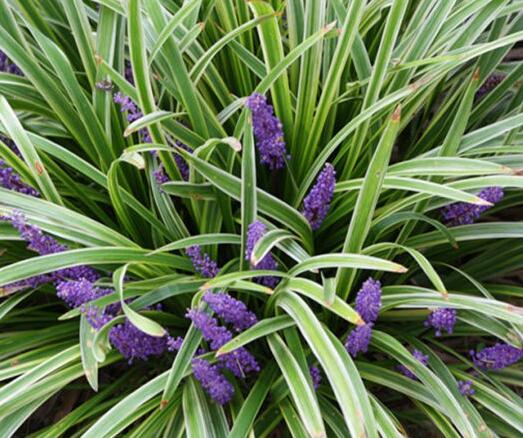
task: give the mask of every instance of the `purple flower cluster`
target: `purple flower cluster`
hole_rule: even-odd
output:
[[[495,88],[507,77],[503,74],[491,74],[486,80],[483,84],[477,91],[475,95],[475,99],[478,100],[480,99],[490,92]]]
[[[158,168],[157,169],[153,171],[153,175],[157,183],[157,184],[161,185],[169,181],[169,177],[168,176],[165,172],[163,165],[160,164]]]
[[[56,286],[57,296],[63,300],[68,306],[74,308],[103,296],[107,295],[113,292],[111,289],[105,289],[97,287],[90,281],[82,277],[80,280],[59,281]]]
[[[318,368],[314,366],[310,366],[309,369],[310,374],[314,389],[317,390],[321,383],[322,378],[321,373],[321,372]]]
[[[234,389],[231,383],[223,375],[219,366],[217,365],[211,365],[208,361],[198,358],[194,358],[192,361],[192,368],[194,376],[200,383],[202,387],[209,395],[213,400],[222,405],[227,403],[232,397],[234,393]]]
[[[278,264],[270,253],[265,256],[253,266],[252,261],[252,256],[253,250],[256,244],[263,236],[266,232],[266,227],[260,220],[256,220],[248,226],[248,230],[245,255],[246,260],[250,262],[252,267],[259,270],[277,270]],[[254,280],[268,287],[273,288],[278,284],[278,278],[271,276],[267,276],[263,277],[258,277]]]
[[[185,250],[190,259],[196,272],[200,273],[204,277],[209,278],[213,278],[218,275],[219,269],[217,263],[213,260],[210,257],[207,253],[202,254],[200,246],[196,245],[190,247]]]
[[[232,325],[232,327],[237,333],[245,330],[257,323],[257,316],[251,311],[247,307],[242,301],[235,299],[226,293],[213,293],[212,291],[208,291],[204,294],[203,299],[213,311],[213,312],[227,323]]]
[[[421,352],[415,349],[413,352],[413,357],[419,361],[422,365],[426,366],[428,363],[428,355],[425,355]],[[417,380],[417,376],[404,365],[398,365],[398,370],[407,377],[413,379],[413,380]]]
[[[245,378],[248,373],[258,372],[260,368],[254,356],[243,346],[233,351],[219,356],[217,365],[212,365],[206,361],[199,359],[193,359],[193,371],[195,376],[200,382],[202,386],[215,401],[221,404],[228,402],[232,396],[234,391],[229,390],[230,384],[220,371],[225,368],[238,378]],[[226,323],[230,324],[234,330],[241,331],[252,326],[257,320],[254,314],[248,310],[244,304],[224,293],[214,294],[208,291],[203,298],[221,319]],[[201,331],[203,339],[208,342],[211,350],[216,351],[232,339],[232,332],[225,327],[219,325],[217,319],[203,311],[195,309],[190,309],[185,316],[191,320],[194,326]],[[206,369],[206,375],[201,374]],[[211,389],[215,387],[220,390]]]
[[[424,324],[427,327],[432,327],[436,329],[435,334],[437,337],[441,336],[443,330],[447,331],[448,334],[452,334],[457,318],[457,312],[455,309],[447,308],[438,308],[431,313],[428,317]]]
[[[168,347],[168,342],[170,338],[167,335],[162,337],[151,336],[143,332],[126,319],[123,323],[112,327],[109,333],[109,339],[112,345],[131,363],[136,359],[145,360],[152,356],[160,356]]]
[[[475,390],[472,388],[473,384],[470,380],[465,381],[459,380],[458,382],[458,386],[459,392],[463,395],[467,397],[475,394]]]
[[[57,296],[63,300],[69,307],[80,307],[86,315],[88,321],[95,329],[99,329],[114,318],[121,309],[119,303],[113,304],[101,310],[93,306],[86,307],[87,303],[102,296],[112,293],[112,290],[98,287],[94,284],[99,278],[99,274],[90,266],[79,266],[62,269],[49,274],[36,276],[7,286],[7,289],[16,290],[27,287],[35,287],[43,283],[54,282],[57,290]],[[154,337],[143,332],[133,325],[126,319],[124,323],[117,325],[110,330],[109,335],[110,342],[131,362],[135,359],[140,359],[144,360],[151,356],[159,355],[171,346],[170,336]],[[28,243],[28,247],[42,255],[52,254],[62,252],[68,249],[65,245],[59,243],[52,237],[43,233],[39,227],[27,223],[25,216],[21,213],[15,211],[11,216],[3,218],[9,220],[20,233],[21,237]]]
[[[129,97],[124,95],[120,92],[114,94],[113,99],[116,104],[120,105],[120,112],[127,112],[127,120],[131,123],[143,116],[143,114],[138,108],[135,102]],[[144,143],[151,143],[152,140],[148,131],[147,128],[142,128],[139,132],[141,138]]]
[[[366,323],[373,323],[377,320],[379,312],[381,308],[381,283],[373,278],[368,278],[362,285],[361,289],[358,291],[355,302],[355,309]]]
[[[329,210],[334,191],[336,181],[335,177],[336,173],[333,166],[329,163],[327,163],[317,179],[316,183],[304,200],[303,214],[310,224],[313,230],[318,229],[324,220]]]
[[[345,344],[345,348],[354,359],[360,353],[365,353],[368,351],[368,347],[372,337],[372,331],[373,323],[368,323],[355,327],[347,337]]]
[[[232,333],[225,327],[219,325],[217,320],[205,312],[195,309],[191,309],[187,312],[186,317],[191,320],[195,327],[201,331],[203,339],[209,343],[212,350],[217,350],[232,339]]]
[[[20,175],[17,174],[12,167],[8,166],[4,160],[0,159],[0,183],[2,187],[8,190],[12,190],[22,194],[35,197],[39,197],[39,192],[32,187],[28,185],[22,181]]]
[[[345,342],[345,347],[351,356],[355,357],[360,353],[366,353],[372,337],[372,329],[380,311],[381,307],[381,282],[370,278],[363,283],[361,288],[357,293],[355,305],[356,310],[365,322],[365,324],[359,326],[352,330]]]
[[[261,163],[267,165],[270,170],[280,169],[285,166],[285,159],[287,154],[282,124],[279,119],[275,116],[273,107],[267,103],[267,98],[259,93],[254,93],[246,99],[246,105],[252,112],[253,129],[260,158]]]
[[[175,154],[175,161],[177,166],[184,181],[189,181],[190,174],[190,170],[188,165],[187,163],[181,155],[177,154]],[[179,147],[189,152],[190,152],[194,151],[188,146],[178,140],[176,140],[175,144]]]
[[[470,354],[472,358],[474,365],[484,370],[499,370],[514,364],[523,358],[523,349],[512,346],[508,344],[501,344],[499,343],[493,346],[485,348],[478,352],[471,351]]]
[[[448,205],[442,209],[442,214],[444,219],[448,226],[454,226],[472,224],[480,215],[492,206],[486,205],[478,205],[461,202]],[[480,198],[493,204],[500,202],[504,196],[504,190],[500,187],[490,187],[482,190],[478,195]]]
[[[4,220],[10,221],[13,227],[17,229],[21,236],[28,244],[28,248],[36,252],[41,255],[45,255],[57,253],[67,250],[67,246],[59,243],[52,237],[43,233],[39,227],[27,223],[25,216],[21,212],[15,211],[9,216],[3,217]],[[29,286],[33,282],[40,284],[51,281],[78,280],[85,279],[92,282],[96,281],[99,277],[98,273],[93,269],[84,265],[73,267],[65,268],[43,276],[39,276],[34,278],[28,282]]]
[[[1,72],[10,73],[16,75],[21,76],[24,74],[23,73],[15,63],[11,62],[7,56],[4,52],[0,50],[0,70]]]

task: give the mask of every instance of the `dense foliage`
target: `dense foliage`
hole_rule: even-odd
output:
[[[523,429],[523,313],[522,258],[523,152],[523,63],[517,41],[523,40],[523,2],[519,0],[0,0],[0,432],[0,436],[79,437],[385,437],[416,436],[517,437]]]

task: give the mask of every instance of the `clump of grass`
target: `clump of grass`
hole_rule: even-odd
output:
[[[0,231],[2,246],[0,262],[0,435],[57,437],[170,436],[223,437],[271,436],[396,437],[411,433],[452,437],[518,436],[523,427],[520,397],[523,313],[520,277],[523,230],[518,221],[522,201],[522,61],[507,55],[523,36],[518,2],[254,0],[189,1],[171,0],[43,0],[28,3],[0,0]]]

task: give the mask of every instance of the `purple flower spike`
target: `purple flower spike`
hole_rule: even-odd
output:
[[[39,192],[32,187],[28,185],[22,181],[20,175],[17,174],[12,167],[8,166],[4,160],[0,159],[0,185],[4,188],[8,190],[12,190],[22,194],[35,197],[40,197]]]
[[[458,382],[458,386],[459,392],[463,395],[467,397],[475,394],[476,391],[472,388],[473,384],[470,380],[465,381],[459,380]]]
[[[125,79],[130,83],[133,85],[134,85],[134,77],[131,63],[129,62],[131,61],[126,60],[125,62],[124,75]]]
[[[204,312],[196,309],[192,309],[187,312],[186,317],[192,321],[195,327],[201,331],[204,339],[209,342],[212,350],[217,350],[232,339],[232,334],[224,327],[219,326],[217,320]]]
[[[60,282],[56,285],[57,296],[67,303],[68,306],[73,308],[78,307],[87,302],[96,299],[98,296],[97,288],[90,281],[83,279],[77,281],[73,280]]]
[[[43,233],[39,227],[27,223],[25,216],[20,211],[14,211],[11,216],[2,218],[5,220],[9,220],[13,226],[18,230],[21,236],[28,244],[28,248],[42,255],[45,255],[62,252],[68,250],[67,246],[60,244],[52,237]],[[92,282],[98,281],[99,275],[95,270],[88,266],[75,266],[77,267],[66,268],[50,274],[50,280],[66,280],[64,279],[76,280],[85,279]]]
[[[316,183],[304,200],[303,214],[310,224],[313,230],[318,229],[328,213],[334,190],[336,181],[335,177],[336,173],[333,166],[329,163],[327,163],[317,179]]]
[[[209,278],[213,278],[217,276],[219,272],[219,269],[216,262],[211,259],[207,253],[202,255],[200,246],[196,245],[188,248],[186,250],[187,255],[190,257],[191,261],[196,272],[200,273],[204,277]]]
[[[257,321],[256,315],[247,309],[246,305],[241,301],[233,298],[226,293],[215,293],[208,291],[204,294],[203,299],[218,316],[228,323],[232,324],[235,331],[240,332],[245,330],[254,325]]]
[[[119,350],[122,355],[131,363],[136,359],[146,360],[151,356],[160,356],[167,349],[167,336],[159,337],[149,335],[143,332],[126,319],[124,323],[114,326],[109,333],[109,339],[112,345]]]
[[[266,232],[266,227],[261,221],[256,220],[249,225],[247,237],[245,258],[250,262],[252,268],[252,253],[255,246],[258,241]],[[269,253],[260,260],[259,260],[254,268],[261,270],[276,270],[278,266],[272,255]],[[274,277],[265,277],[261,277],[256,279],[258,282],[268,287],[273,288],[278,284],[278,278]]]
[[[174,158],[177,166],[184,181],[189,181],[190,174],[190,170],[188,165],[187,163],[181,155],[177,154],[176,153]],[[176,140],[175,144],[185,150],[189,152],[193,152],[193,150],[188,146],[181,142],[177,140]]]
[[[485,95],[489,93],[501,83],[505,79],[506,75],[502,74],[491,74],[486,80],[483,84],[477,91],[475,95],[475,99],[478,100],[485,96]]]
[[[424,355],[421,351],[415,350],[413,352],[413,357],[419,361],[422,365],[426,366],[428,363],[428,355]],[[404,365],[398,365],[398,370],[407,377],[408,377],[414,380],[417,380],[417,376]]]
[[[7,56],[4,52],[0,50],[0,71],[2,72],[9,73],[20,76],[23,76],[23,73],[18,67],[15,63],[11,62]]]
[[[321,383],[322,378],[321,373],[321,372],[318,367],[312,366],[308,368],[310,369],[309,370],[312,381],[314,390],[317,390]]]
[[[120,112],[127,112],[127,120],[131,123],[143,116],[143,113],[139,109],[135,102],[129,97],[124,95],[120,92],[114,94],[113,99],[116,104],[120,105]],[[141,138],[144,143],[151,143],[152,141],[149,132],[147,128],[142,128],[139,132]]]
[[[356,297],[355,307],[357,311],[366,323],[373,323],[377,320],[379,312],[381,308],[381,284],[379,281],[369,278],[363,284]]]
[[[507,344],[501,344],[499,343],[493,346],[485,348],[477,353],[473,351],[470,352],[474,365],[484,370],[497,370],[502,369],[518,362],[523,356],[523,349],[517,348]]]
[[[202,387],[212,399],[221,405],[223,405],[230,401],[234,393],[234,389],[230,382],[222,375],[218,366],[212,365],[206,360],[196,358],[192,360],[192,368],[194,376],[200,383]]]
[[[442,209],[442,214],[444,219],[448,226],[453,227],[451,226],[465,225],[474,223],[476,219],[478,219],[482,213],[488,210],[492,206],[484,205],[478,205],[461,202],[448,205]],[[478,197],[493,204],[500,202],[504,196],[504,190],[500,187],[490,187],[482,190],[478,195]]]
[[[218,325],[217,320],[206,313],[196,309],[190,309],[186,315],[193,323],[195,327],[201,331],[203,339],[210,343],[211,350],[217,350],[232,339],[232,333],[224,327]],[[231,352],[223,355],[219,357],[220,363],[230,370],[236,377],[244,378],[247,373],[259,371],[260,368],[253,355],[247,351],[243,346]]]
[[[114,316],[104,310],[100,310],[95,306],[89,306],[89,308],[84,312],[87,320],[91,326],[97,331],[101,330],[100,329],[114,318]]]
[[[157,169],[153,171],[153,175],[157,183],[157,184],[161,185],[169,181],[169,177],[168,176],[165,172],[162,164]]]
[[[432,327],[436,329],[435,334],[437,337],[441,336],[443,330],[447,331],[448,334],[452,334],[457,318],[457,312],[455,309],[447,308],[438,308],[431,313],[428,317],[424,324],[427,327]]]
[[[259,372],[260,368],[255,358],[248,350],[243,347],[240,347],[233,351],[219,357],[219,361],[238,378],[245,378],[247,374],[254,372]]]
[[[267,165],[270,170],[280,169],[285,166],[286,150],[282,125],[279,119],[275,116],[273,107],[267,103],[267,98],[261,94],[255,93],[247,98],[246,105],[252,112],[253,129],[256,140],[256,144],[261,158],[261,163]]]
[[[347,339],[345,343],[345,347],[348,352],[355,358],[360,353],[366,353],[372,336],[372,331],[373,323],[368,323],[363,325],[359,326],[352,330]]]

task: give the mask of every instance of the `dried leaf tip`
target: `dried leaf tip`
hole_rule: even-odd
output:
[[[160,409],[163,409],[168,405],[169,401],[165,399],[162,399],[160,403]]]
[[[359,314],[358,313],[358,318],[355,322],[355,323],[357,326],[361,326],[365,325],[365,322]]]
[[[480,78],[480,72],[479,68],[476,68],[473,73],[472,78],[473,81],[478,81]]]
[[[394,122],[399,122],[401,118],[401,105],[398,105],[395,109],[392,115],[391,120]]]
[[[322,29],[322,33],[324,34],[329,32],[333,29],[334,29],[336,25],[336,21],[334,21],[328,24]]]

